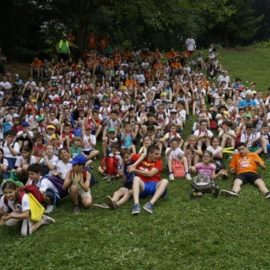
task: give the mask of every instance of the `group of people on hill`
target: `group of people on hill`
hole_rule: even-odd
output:
[[[2,224],[12,226],[23,220],[22,235],[29,235],[42,225],[54,223],[53,218],[43,214],[38,222],[31,220],[31,206],[27,193],[20,186],[19,182],[26,186],[35,186],[42,195],[46,214],[51,213],[64,196],[70,195],[74,213],[78,215],[81,205],[87,208],[93,205],[91,189],[97,180],[112,181],[116,179],[123,180],[123,185],[110,196],[106,196],[107,203],[95,206],[105,208],[116,209],[133,198],[132,215],[141,213],[140,198],[150,196],[150,200],[142,207],[145,211],[152,214],[156,200],[167,195],[168,182],[180,178],[192,181],[192,175],[203,175],[212,179],[227,178],[229,173],[224,162],[225,152],[234,154],[230,163],[231,172],[236,174],[232,191],[223,190],[223,194],[235,197],[239,195],[241,185],[248,182],[257,185],[266,198],[270,197],[269,192],[257,171],[258,166],[265,168],[263,160],[259,155],[268,157],[270,149],[270,132],[269,128],[270,116],[270,92],[265,95],[256,89],[255,82],[245,86],[239,78],[232,80],[227,71],[222,68],[218,60],[218,52],[212,45],[206,58],[201,53],[195,55],[190,52],[178,52],[173,49],[163,55],[157,48],[153,53],[147,50],[139,51],[120,51],[116,49],[111,55],[105,55],[94,50],[90,50],[84,53],[83,58],[76,61],[69,57],[48,60],[35,58],[31,66],[31,75],[25,82],[18,74],[3,76],[0,86],[1,143],[0,148],[0,172],[3,182],[1,190],[0,212]],[[194,192],[193,197],[203,197],[203,192]],[[92,168],[96,159],[100,160],[100,166]],[[191,122],[193,127],[187,131]]]

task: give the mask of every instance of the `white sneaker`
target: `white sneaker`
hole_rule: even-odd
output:
[[[174,179],[174,174],[172,173],[170,174],[169,175],[169,180],[173,181],[175,178]]]
[[[185,178],[189,181],[193,180],[192,179],[191,175],[188,173],[186,173]]]
[[[44,224],[49,225],[50,224],[54,224],[55,222],[56,221],[52,218],[48,216],[44,215],[43,214],[43,218]]]
[[[51,213],[54,209],[54,206],[52,205],[47,205],[45,212],[47,214]]]

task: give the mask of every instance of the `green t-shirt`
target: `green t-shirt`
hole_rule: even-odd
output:
[[[82,150],[82,148],[81,147],[71,146],[70,149],[70,153],[72,158],[73,158],[79,154],[81,154]]]
[[[66,40],[60,40],[59,44],[58,45],[58,53],[66,54],[70,54],[69,42]]]

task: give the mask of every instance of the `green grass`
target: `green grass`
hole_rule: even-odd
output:
[[[30,237],[24,238],[20,236],[18,231],[4,227],[0,228],[0,238],[2,249],[0,260],[1,269],[133,269],[245,269],[270,269],[269,254],[270,233],[269,202],[264,199],[257,189],[251,186],[244,186],[239,199],[220,198],[216,199],[208,195],[198,200],[189,200],[190,183],[180,180],[169,184],[169,197],[159,201],[155,208],[155,212],[152,216],[144,212],[135,217],[131,216],[131,202],[116,211],[96,209],[88,210],[83,210],[79,216],[73,216],[70,198],[65,199],[61,205],[52,215],[57,221],[55,225],[44,227]],[[268,83],[267,69],[270,65],[267,61],[270,50],[257,50],[225,51],[220,52],[224,66],[235,76],[239,76],[244,80],[254,80],[264,89]],[[108,183],[100,181],[92,190],[95,203],[103,203],[105,196],[112,193],[120,184],[119,182]],[[221,188],[230,188],[231,180],[218,182]],[[269,169],[262,174],[270,187],[270,174]],[[190,122],[184,133],[189,134]],[[142,204],[147,201],[143,199]]]
[[[235,49],[225,49],[220,51],[219,56],[221,63],[224,68],[228,69],[230,74],[232,78],[240,77],[245,84],[246,81],[251,82],[256,82],[256,89],[261,91],[265,91],[270,85],[269,77],[270,49],[268,48],[257,48],[247,47],[249,48]]]

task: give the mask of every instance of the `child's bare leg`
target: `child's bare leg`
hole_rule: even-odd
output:
[[[168,161],[168,167],[169,173],[172,173],[172,158],[169,158]]]
[[[135,176],[133,180],[133,185],[132,189],[133,193],[133,200],[134,204],[138,204],[139,202],[139,197],[140,191],[144,190],[144,182],[137,176]]]
[[[157,184],[157,188],[156,191],[150,201],[150,203],[154,205],[157,200],[163,195],[167,187],[169,182],[168,181],[167,179],[163,179]]]
[[[91,207],[92,203],[92,196],[88,196],[86,197],[82,197],[81,202],[82,203],[84,207],[88,208]]]
[[[235,179],[234,182],[232,190],[233,191],[238,194],[240,192],[242,184],[243,184],[243,181],[239,179]]]
[[[185,173],[188,173],[189,172],[189,168],[187,158],[185,157],[182,158],[183,162],[185,171]]]
[[[72,201],[75,206],[78,206],[79,203],[78,198],[78,187],[76,185],[72,184],[70,188],[70,193]]]
[[[98,170],[99,172],[104,175],[105,174],[105,170],[100,166],[99,165]]]
[[[92,150],[88,156],[89,159],[93,159],[95,157],[99,154],[99,151],[97,150],[93,150],[93,152]]]
[[[127,190],[129,191],[126,191],[120,199],[120,201],[119,199],[116,203],[117,207],[119,207],[126,203],[132,196],[132,190]]]
[[[257,179],[254,184],[259,188],[260,192],[264,194],[264,195],[269,192],[268,188],[266,187],[265,182],[261,179]]]

